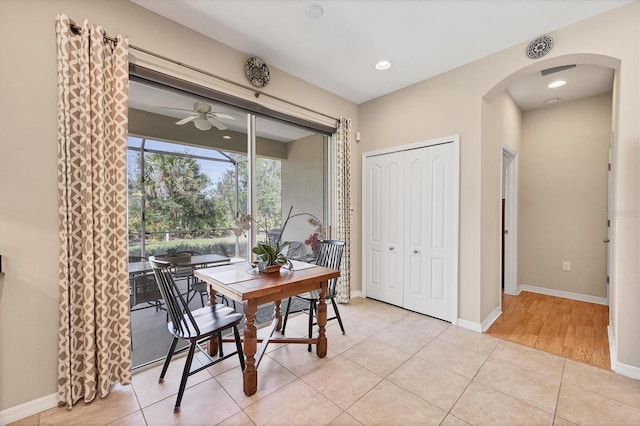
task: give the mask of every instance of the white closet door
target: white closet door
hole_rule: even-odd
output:
[[[367,296],[376,299],[403,307],[403,187],[404,183],[403,152],[369,157],[366,162],[366,199],[367,205],[363,206],[366,212],[365,228],[366,242],[366,259],[368,267],[366,271],[365,282],[367,286]]]
[[[405,185],[403,191],[405,195],[404,228],[405,251],[404,266],[404,308],[423,313],[427,313],[429,282],[429,246],[428,241],[430,230],[431,212],[429,204],[430,170],[429,171],[428,153],[429,147],[405,151]]]
[[[448,321],[453,321],[454,305],[454,285],[455,287],[453,268],[457,267],[453,261],[456,241],[453,241],[454,190],[453,185],[454,179],[454,157],[452,144],[443,144],[427,148],[427,174],[425,183],[426,207],[426,213],[425,217],[429,217],[426,232],[425,275],[426,281],[426,307],[423,313]]]

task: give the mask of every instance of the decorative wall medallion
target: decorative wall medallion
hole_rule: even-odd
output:
[[[528,57],[532,59],[536,59],[540,58],[544,56],[552,49],[554,42],[552,38],[545,35],[538,38],[534,40],[528,45],[527,52]]]
[[[269,69],[268,68],[264,61],[256,57],[252,57],[247,60],[245,68],[247,77],[252,84],[257,87],[264,87],[269,83],[270,79]]]

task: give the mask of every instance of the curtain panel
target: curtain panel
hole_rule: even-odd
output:
[[[338,280],[336,300],[340,303],[346,303],[350,301],[351,285],[351,235],[352,215],[351,192],[351,118],[340,117],[337,129],[335,134],[336,140],[336,155],[337,163],[336,167],[337,175],[337,211],[338,239],[344,241],[345,245],[341,267],[341,275]]]
[[[58,145],[59,244],[59,308],[60,324],[58,370],[58,401],[70,407],[81,398],[88,403],[97,397],[105,397],[114,383],[129,384],[131,379],[131,353],[128,274],[127,269],[127,176],[128,76],[128,40],[122,36],[115,37],[115,43],[105,39],[105,33],[100,26],[89,25],[86,20],[77,32],[71,30],[71,22],[66,15],[58,15],[56,20],[58,109],[57,139]]]

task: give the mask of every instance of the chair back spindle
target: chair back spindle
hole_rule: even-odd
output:
[[[199,335],[200,331],[186,301],[174,281],[172,267],[169,262],[161,261],[151,257],[149,260],[153,268],[157,283],[161,294],[167,308],[168,315],[174,327],[181,335],[186,336]]]
[[[335,240],[321,240],[316,265],[321,266],[336,270],[340,270],[341,262],[345,244],[343,241]],[[337,277],[333,279],[329,280],[327,291],[327,297],[331,297],[335,295],[335,289],[337,281]]]

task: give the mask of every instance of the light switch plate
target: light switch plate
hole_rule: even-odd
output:
[[[562,270],[565,271],[569,271],[571,270],[571,266],[570,261],[563,261],[562,266]]]

